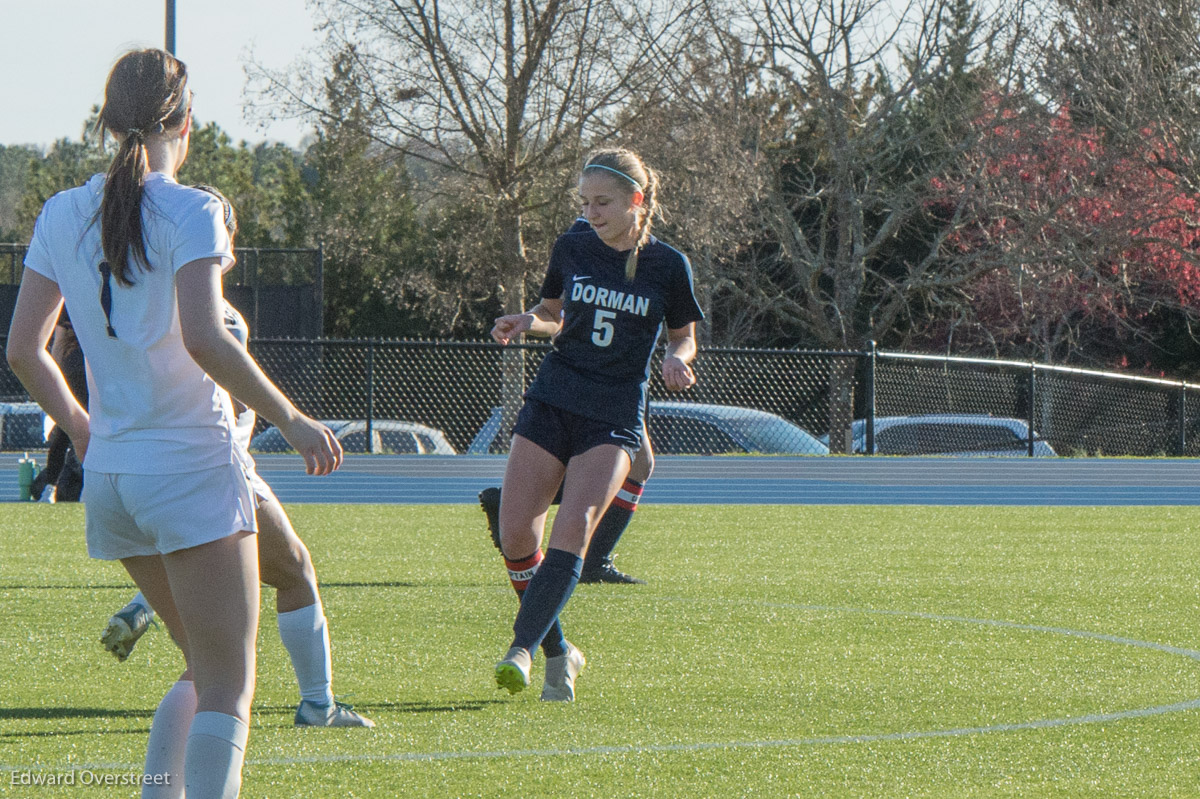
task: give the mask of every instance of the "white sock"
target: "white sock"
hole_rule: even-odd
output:
[[[154,611],[140,590],[130,601],[131,604],[135,603],[141,605],[148,613],[151,620],[154,618]]]
[[[181,681],[175,683],[161,701],[154,715],[148,744],[144,770],[147,780],[143,786],[141,795],[142,799],[182,799],[184,795],[184,763],[188,734],[196,709],[197,700],[194,684],[190,681]]]
[[[248,726],[235,716],[211,711],[196,713],[187,739],[185,777],[187,799],[236,799],[240,792],[244,752],[248,738]]]
[[[289,654],[299,685],[301,698],[322,705],[327,705],[334,700],[331,688],[332,672],[330,642],[326,620],[320,601],[312,605],[278,615],[277,619],[280,637]]]

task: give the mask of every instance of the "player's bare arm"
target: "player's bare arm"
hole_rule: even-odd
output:
[[[662,373],[664,383],[669,390],[680,391],[689,388],[696,383],[696,378],[689,365],[697,353],[695,338],[695,323],[690,323],[682,328],[668,329],[668,339],[667,352],[663,362]]]
[[[558,333],[562,325],[561,315],[563,303],[562,299],[551,299],[543,298],[538,304],[524,313],[508,315],[497,318],[491,333],[492,337],[502,345],[506,345],[523,333],[541,337],[552,337]]]
[[[26,270],[23,275],[7,343],[7,358],[13,372],[26,387],[32,399],[40,404],[70,438],[81,461],[86,453],[89,440],[89,416],[71,392],[59,367],[46,348],[62,305],[62,297],[57,284],[32,270]]]
[[[341,466],[343,454],[340,444],[328,428],[300,413],[265,375],[247,352],[227,330],[222,322],[220,259],[202,259],[182,266],[177,275],[178,292],[189,300],[179,303],[180,322],[185,346],[192,357],[215,381],[263,417],[277,426],[284,437],[304,458],[308,474],[329,474]]]

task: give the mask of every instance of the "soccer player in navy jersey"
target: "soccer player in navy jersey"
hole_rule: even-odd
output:
[[[641,443],[650,360],[664,323],[669,336],[661,373],[667,390],[684,390],[696,382],[689,364],[696,354],[695,323],[704,317],[694,295],[690,264],[684,255],[651,236],[651,224],[657,210],[658,176],[629,150],[601,150],[588,157],[578,182],[582,209],[591,230],[565,234],[556,241],[538,304],[527,312],[499,317],[491,333],[503,345],[525,333],[554,337],[554,347],[541,364],[516,421],[505,475],[500,516],[501,546],[513,585],[521,597],[512,644],[495,669],[496,683],[514,694],[528,686],[533,653],[540,644],[547,657],[543,701],[573,701],[575,678],[587,662],[581,652],[564,638],[558,618],[580,578],[583,556],[599,519],[623,485]],[[548,509],[561,482],[563,494],[544,559],[540,548]]]
[[[648,428],[644,426],[641,432],[642,442],[623,485],[598,523],[587,548],[579,582],[588,583],[641,584],[645,581],[618,570],[613,561],[613,551],[631,521],[639,503],[646,483],[653,471],[654,459]],[[493,543],[500,549],[499,517],[502,494],[500,487],[490,487],[479,493],[479,501],[486,516]],[[586,218],[579,217],[575,221],[566,233],[584,233],[592,230]],[[552,504],[561,503],[562,489],[561,483]]]
[[[79,502],[83,480],[83,471],[70,440],[64,430],[55,423],[47,438],[46,467],[37,474],[31,486],[31,494],[35,500],[40,500],[46,489],[52,486],[50,500],[54,502]],[[60,314],[54,329],[51,346],[51,357],[58,363],[72,393],[83,407],[87,407],[88,393],[84,358],[69,317],[64,308]]]

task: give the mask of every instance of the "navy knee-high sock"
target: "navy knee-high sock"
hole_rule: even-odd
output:
[[[513,561],[505,558],[505,563],[511,583],[520,601],[524,602],[524,595],[533,576],[539,568],[543,560],[543,553],[539,550],[535,550],[531,556]],[[544,655],[548,658],[560,656],[566,653],[566,642],[559,624],[556,618],[542,641],[542,648]]]
[[[512,645],[521,647],[533,653],[557,621],[561,611],[566,604],[579,580],[583,558],[562,550],[550,548],[524,593],[514,627],[514,639]]]

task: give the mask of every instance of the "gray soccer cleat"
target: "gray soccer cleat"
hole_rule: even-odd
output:
[[[132,651],[137,642],[146,631],[153,619],[153,611],[139,603],[131,602],[111,617],[100,639],[106,650],[110,651],[120,662],[124,662]]]
[[[373,728],[375,723],[361,714],[354,711],[351,705],[335,701],[327,705],[321,705],[308,700],[302,700],[297,708],[294,721],[294,727],[358,727]]]
[[[546,662],[544,686],[540,697],[542,701],[571,702],[575,699],[574,681],[587,663],[582,651],[567,641],[567,651],[563,655],[547,658]]]

